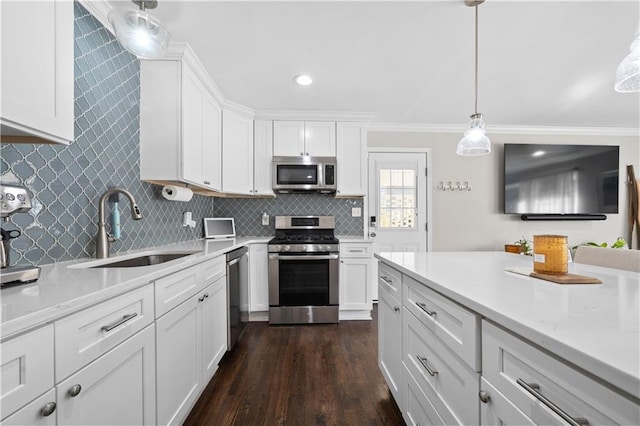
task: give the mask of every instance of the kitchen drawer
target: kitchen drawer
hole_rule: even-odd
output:
[[[54,386],[54,332],[52,324],[3,342],[0,346],[0,369],[1,387],[0,412],[3,418],[13,413]]]
[[[368,258],[372,257],[372,244],[368,243],[344,243],[340,242],[340,258]]]
[[[35,426],[54,426],[56,423],[56,393],[53,387],[50,390],[13,414],[2,421],[2,426],[22,426],[26,425]],[[46,405],[48,411],[44,411]],[[51,410],[53,406],[53,412]]]
[[[378,281],[379,285],[383,287],[395,298],[399,301],[401,301],[402,275],[400,272],[385,264],[379,261],[378,272]]]
[[[415,379],[405,367],[403,370],[403,382],[405,398],[405,406],[401,410],[407,425],[444,425],[445,421],[440,416],[427,397],[421,390]]]
[[[200,264],[183,270],[155,281],[155,295],[156,317],[157,319],[186,300],[193,295],[205,288],[203,274],[202,264]]]
[[[213,283],[222,277],[226,275],[226,256],[222,255],[202,263],[200,266],[202,268],[203,272],[205,287]]]
[[[475,371],[480,372],[481,365],[480,330],[480,316],[470,311],[413,279],[405,275],[403,279],[403,304],[411,312],[446,345]]]
[[[591,426],[616,424],[627,425],[640,425],[640,405],[606,385],[573,368],[567,364],[519,338],[484,320],[482,326],[483,350],[483,377],[508,399],[536,424],[556,425],[567,425],[560,415],[549,408],[549,404],[553,404],[562,412],[574,418],[585,418]],[[542,402],[542,398],[549,400],[546,405]],[[525,389],[529,383],[529,390]]]
[[[56,383],[60,382],[74,372],[116,346],[153,322],[154,318],[154,301],[153,286],[149,284],[143,287],[84,310],[55,322],[56,343],[55,348],[55,362]]]
[[[403,362],[405,366],[415,379],[420,388],[424,392],[446,424],[470,425],[479,424],[479,401],[478,397],[480,377],[479,373],[475,372],[466,364],[428,328],[405,308],[403,318]]]

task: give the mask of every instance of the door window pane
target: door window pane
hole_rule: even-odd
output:
[[[379,169],[379,209],[378,213],[379,221],[379,227],[386,228],[415,228],[416,224],[416,173],[414,169]]]

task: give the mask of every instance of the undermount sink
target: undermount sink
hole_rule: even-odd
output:
[[[192,253],[169,253],[165,254],[145,255],[104,264],[100,265],[92,266],[92,268],[117,268],[132,267],[147,266],[159,264],[191,255]]]
[[[112,259],[102,259],[68,266],[72,268],[84,268],[88,269],[103,268],[125,268],[149,266],[160,264],[185,257],[199,252],[196,251],[191,251],[189,252],[160,252],[140,253],[136,255],[128,255],[116,257]]]

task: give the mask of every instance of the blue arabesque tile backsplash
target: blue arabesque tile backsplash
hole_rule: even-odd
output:
[[[192,211],[196,219],[211,215],[213,211],[213,202],[209,197],[196,196],[188,203],[169,202],[161,197],[160,187],[139,180],[139,92],[140,84],[139,61],[123,49],[106,29],[77,2],[74,7],[75,62],[74,77],[75,141],[68,146],[19,144],[3,144],[1,152],[2,182],[26,185],[33,196],[34,207],[30,213],[13,215],[11,223],[2,225],[7,229],[15,226],[23,232],[22,236],[12,241],[12,263],[44,264],[76,258],[94,256],[98,198],[109,187],[122,187],[132,192],[144,216],[141,221],[133,221],[124,198],[120,202],[122,238],[112,245],[112,252],[123,251],[193,239],[202,236],[201,220],[194,230],[180,226],[182,211]]]
[[[5,229],[20,229],[23,235],[11,242],[11,264],[45,264],[78,258],[94,256],[98,198],[110,187],[123,187],[134,195],[144,217],[141,221],[132,221],[127,201],[122,197],[120,204],[122,231],[121,239],[112,244],[112,253],[191,240],[202,236],[202,217],[236,217],[237,235],[269,236],[274,234],[273,215],[334,215],[336,219],[336,233],[343,235],[363,235],[363,218],[351,218],[351,207],[362,207],[362,199],[338,199],[318,194],[281,195],[274,199],[216,199],[197,195],[188,203],[171,202],[162,198],[159,186],[141,182],[139,178],[139,129],[140,83],[139,61],[120,46],[111,33],[81,6],[75,2],[74,9],[75,60],[74,78],[75,140],[68,146],[53,145],[3,144],[0,153],[0,170],[2,182],[26,185],[32,194],[34,207],[29,213],[14,215],[10,223],[2,224]],[[181,227],[181,216],[184,211],[192,211],[197,224],[195,229]],[[264,211],[271,216],[270,226],[262,226],[259,219]]]

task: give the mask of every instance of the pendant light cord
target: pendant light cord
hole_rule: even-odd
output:
[[[475,102],[474,109],[475,115],[477,115],[478,107],[477,108],[478,102],[478,3],[476,3],[475,8]]]

